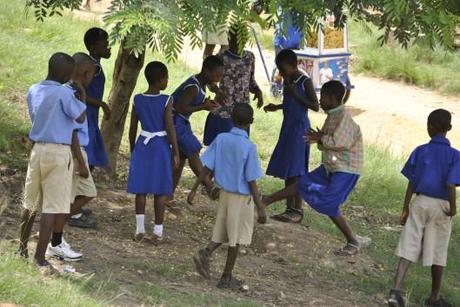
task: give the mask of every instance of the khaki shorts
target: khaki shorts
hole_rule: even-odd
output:
[[[446,215],[450,207],[448,201],[423,195],[417,195],[411,206],[408,219],[401,235],[396,254],[401,257],[413,262],[421,261],[424,266],[430,266],[435,265],[442,266],[446,266],[448,248],[451,232],[451,218]]]
[[[74,170],[72,184],[72,191],[71,198],[73,202],[76,196],[80,196],[95,197],[97,196],[97,191],[92,176],[90,171],[88,178],[84,178],[78,175],[78,169],[79,163],[75,158],[74,160]],[[82,146],[81,150],[85,164],[89,172],[89,166],[88,162],[87,153]]]
[[[35,143],[32,149],[28,166],[25,185],[24,200],[23,207],[33,211],[41,210],[42,213],[55,214],[66,214],[70,213],[71,194],[72,183],[73,165],[71,150],[69,145],[65,145],[48,143]]]
[[[254,203],[251,196],[232,193],[221,190],[219,198],[219,202],[217,215],[212,237],[212,241],[218,243],[228,243],[232,248],[238,244],[247,245],[251,244],[254,225]]]

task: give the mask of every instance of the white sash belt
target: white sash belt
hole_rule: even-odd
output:
[[[167,136],[167,132],[165,131],[152,132],[141,130],[140,135],[144,137],[145,137],[144,142],[143,140],[144,145],[147,145],[152,138],[156,137],[160,137]]]

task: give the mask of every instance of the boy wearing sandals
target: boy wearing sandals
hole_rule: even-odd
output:
[[[192,203],[200,182],[214,173],[215,182],[221,187],[219,198],[219,207],[211,241],[207,247],[199,250],[193,259],[199,274],[208,279],[210,278],[209,261],[212,254],[222,243],[228,243],[229,247],[225,268],[217,287],[238,290],[243,286],[242,282],[234,277],[232,273],[237,257],[240,244],[247,245],[251,244],[254,222],[254,202],[257,207],[259,223],[266,223],[266,217],[264,208],[261,202],[256,182],[262,175],[256,147],[248,138],[247,130],[253,121],[253,109],[248,103],[240,103],[235,105],[232,114],[233,127],[229,133],[220,133],[210,145],[202,157],[204,168],[194,185],[188,197],[188,202]]]
[[[427,130],[431,139],[429,143],[417,147],[410,156],[403,169],[402,173],[409,181],[406,191],[403,210],[400,221],[404,228],[399,241],[396,254],[400,257],[398,266],[395,276],[394,288],[390,291],[389,306],[396,307],[405,307],[404,294],[401,290],[403,280],[411,262],[422,261],[423,266],[431,266],[432,282],[431,296],[425,302],[425,306],[454,306],[439,296],[443,270],[446,265],[449,241],[451,232],[451,218],[456,215],[456,186],[460,185],[460,152],[450,146],[450,142],[446,137],[447,132],[451,130],[451,113],[445,110],[439,109],[432,112],[428,117]],[[414,192],[417,196],[409,207]]]

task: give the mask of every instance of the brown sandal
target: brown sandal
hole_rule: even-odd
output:
[[[360,246],[355,244],[349,243],[347,243],[344,247],[334,252],[335,255],[344,257],[356,255],[359,251],[360,250]]]
[[[272,219],[282,222],[289,223],[300,223],[303,219],[303,209],[287,208],[286,211],[280,214],[271,216]]]

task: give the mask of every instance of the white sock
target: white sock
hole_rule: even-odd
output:
[[[70,218],[75,219],[79,219],[82,215],[82,213],[79,213],[74,215]]]
[[[145,233],[145,223],[144,225],[145,215],[143,214],[136,214],[136,234],[141,233]]]
[[[154,235],[159,236],[157,237],[162,237],[163,235],[163,224],[159,225],[156,225],[155,223],[154,228],[154,232],[153,230]]]

